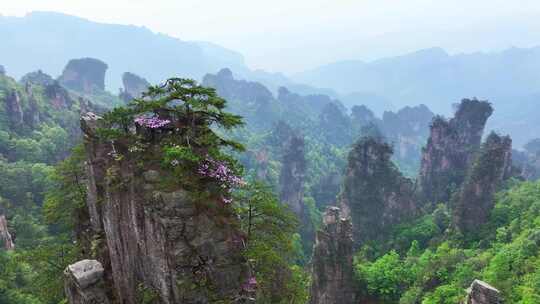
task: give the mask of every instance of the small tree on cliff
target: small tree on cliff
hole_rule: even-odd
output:
[[[131,148],[123,153],[146,152],[141,155],[161,155],[160,159],[163,165],[171,168],[175,175],[187,187],[201,185],[202,180],[218,182],[220,188],[228,192],[243,181],[239,178],[241,170],[236,161],[223,152],[223,148],[241,151],[244,147],[237,142],[223,138],[218,130],[229,130],[235,127],[243,125],[242,117],[224,111],[227,102],[217,95],[214,89],[201,86],[191,79],[171,78],[162,84],[149,87],[148,91],[143,93],[143,97],[132,100],[127,106],[116,108],[104,116],[105,126],[100,133],[104,139],[114,141],[128,141]],[[230,201],[230,195],[226,194],[223,199],[226,203]],[[159,141],[160,145],[149,145],[149,143]],[[148,151],[148,147],[152,147],[153,151]]]

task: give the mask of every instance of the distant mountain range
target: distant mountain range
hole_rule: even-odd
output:
[[[509,101],[518,102],[514,97],[531,95],[540,92],[540,47],[526,49],[513,48],[500,52],[450,55],[440,48],[427,49],[401,56],[382,59],[371,62],[355,61],[343,61],[330,64],[297,74],[291,78],[296,81],[319,87],[328,87],[336,90],[343,95],[376,95],[382,102],[399,108],[406,105],[424,103],[437,113],[450,113],[452,104],[464,97],[476,97],[480,99],[488,99],[498,107]]]
[[[334,99],[338,99],[347,107],[364,104],[380,116],[386,110],[396,110],[406,106],[425,104],[434,112],[449,115],[452,111],[452,105],[467,97],[491,100],[496,110],[489,127],[512,135],[518,147],[540,133],[540,47],[525,49],[512,48],[501,52],[450,55],[440,48],[431,48],[400,56],[365,62],[356,60],[336,62],[288,77],[280,73],[271,73],[261,70],[251,70],[247,67],[241,54],[209,42],[187,41],[153,32],[146,28],[129,25],[103,24],[72,16],[49,12],[35,12],[22,17],[10,17],[0,16],[0,64],[4,66],[10,75],[20,78],[27,72],[40,69],[56,77],[61,74],[66,62],[74,58],[91,57],[100,59],[109,65],[105,87],[114,93],[121,87],[121,75],[125,72],[132,72],[142,76],[153,84],[173,75],[201,80],[208,73],[214,73],[225,67],[232,70],[236,78],[260,82],[276,95],[280,86],[287,87],[290,91],[304,95],[324,94]]]

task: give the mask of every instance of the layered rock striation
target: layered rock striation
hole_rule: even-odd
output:
[[[414,194],[413,184],[411,180],[403,176],[391,161],[392,147],[378,138],[366,137],[361,139],[353,146],[348,158],[348,165],[345,176],[343,189],[339,199],[346,216],[351,216],[355,243],[358,247],[366,242],[380,240],[391,227],[413,216],[418,212]]]
[[[503,137],[491,132],[482,146],[477,157],[472,166],[463,185],[458,193],[452,198],[453,219],[455,226],[464,233],[470,233],[474,232],[483,224],[487,222],[491,211],[494,205],[494,197],[496,192],[500,189],[503,182],[511,176],[512,172],[512,140],[507,136]]]
[[[312,283],[309,304],[352,304],[356,303],[357,297],[355,286],[353,267],[353,259],[354,253],[353,249],[352,228],[350,219],[344,218],[338,207],[329,207],[324,214],[322,230],[317,232],[316,241],[313,251],[312,270]]]
[[[479,280],[474,280],[470,287],[467,291],[467,296],[465,304],[502,304],[503,302],[502,298],[498,290],[487,283]]]
[[[447,120],[441,117],[435,117],[431,125],[430,135],[427,145],[423,151],[419,176],[419,185],[422,198],[426,203],[433,204],[449,201],[453,192],[459,189],[465,178],[468,169],[471,165],[476,153],[480,147],[481,140],[487,119],[491,116],[493,109],[488,101],[481,101],[474,99],[463,99],[456,112],[454,118]]]
[[[165,186],[163,180],[167,174],[160,165],[149,161],[144,163],[130,156],[134,148],[126,141],[105,141],[98,136],[100,118],[90,112],[82,116],[82,127],[87,157],[88,193],[87,204],[91,228],[89,232],[93,241],[92,255],[103,264],[106,293],[113,295],[111,302],[133,304],[141,302],[141,297],[150,298],[155,303],[212,303],[218,299],[235,303],[244,301],[245,285],[249,278],[249,268],[243,256],[243,237],[239,232],[236,216],[218,199],[207,198],[203,199],[177,186]],[[150,141],[147,150],[150,157],[158,147],[159,142]],[[139,136],[150,136],[141,129]]]
[[[145,79],[133,73],[125,72],[122,76],[123,89],[120,95],[121,99],[127,102],[133,99],[142,97],[142,93],[146,91],[151,84]]]
[[[306,251],[310,250],[312,246],[314,238],[314,229],[310,218],[309,211],[304,201],[304,191],[307,169],[307,162],[305,156],[305,145],[304,138],[290,129],[289,135],[283,144],[282,159],[282,165],[279,178],[280,192],[280,201],[288,206],[293,213],[297,216],[300,222],[300,232]]]
[[[70,60],[64,69],[62,74],[59,78],[59,82],[64,86],[72,90],[86,94],[92,94],[97,92],[101,92],[105,90],[105,74],[108,67],[107,64],[100,60],[92,58],[82,58],[80,59],[74,59]]]
[[[8,223],[6,218],[4,214],[0,214],[0,248],[4,248],[6,250],[11,250],[15,248],[15,243],[14,245],[13,239],[9,231],[8,227]]]

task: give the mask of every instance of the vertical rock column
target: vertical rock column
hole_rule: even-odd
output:
[[[494,205],[494,197],[504,180],[510,177],[512,166],[511,156],[512,144],[510,137],[502,137],[492,132],[483,144],[480,152],[461,189],[452,201],[454,216],[453,218],[455,226],[465,233],[474,232],[483,224],[487,222],[490,213]]]
[[[466,173],[480,147],[481,140],[487,119],[491,116],[493,109],[489,102],[476,100],[463,99],[454,117],[448,121],[441,117],[436,117],[431,124],[431,134],[422,156],[421,167],[418,180],[423,200],[428,203],[435,204],[449,201],[453,192],[459,188],[465,179]]]
[[[352,227],[350,220],[342,217],[339,207],[328,207],[324,215],[323,222],[323,229],[317,232],[312,264],[312,283],[310,297],[310,304],[351,304],[356,303],[356,294],[354,286],[353,259],[353,250]]]
[[[359,140],[353,147],[349,154],[343,189],[339,199],[344,214],[351,217],[352,221],[355,246],[357,248],[369,241],[374,241],[384,238],[393,226],[415,215],[417,211],[416,203],[414,197],[412,181],[404,177],[391,161],[392,147],[378,138],[366,137]]]
[[[170,173],[157,165],[152,166],[129,153],[129,141],[117,141],[113,143],[100,139],[97,133],[101,119],[91,113],[83,115],[81,122],[87,156],[88,191],[87,204],[92,228],[89,237],[99,244],[97,258],[105,267],[105,282],[107,294],[112,294],[119,303],[128,304],[141,303],[140,299],[150,297],[154,303],[166,304],[181,303],[212,303],[217,299],[230,303],[241,303],[246,292],[243,287],[250,277],[250,269],[243,255],[242,236],[236,221],[236,215],[216,197],[200,198],[190,194],[179,185],[162,188],[160,183]],[[160,141],[156,140],[148,143],[148,154],[153,155],[154,149],[159,149]],[[123,153],[124,157],[120,159],[116,157],[117,153]]]
[[[0,215],[0,247],[2,247],[7,250],[13,250],[15,246],[12,238],[11,235],[8,230],[8,224],[5,215]]]
[[[303,137],[292,134],[283,146],[283,151],[282,168],[280,174],[280,200],[285,204],[296,214],[300,221],[301,226],[300,231],[304,245],[305,252],[312,248],[314,236],[314,231],[308,211],[304,202],[304,187],[307,164],[305,157],[305,143]]]

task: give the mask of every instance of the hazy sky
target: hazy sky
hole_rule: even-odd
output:
[[[102,22],[139,25],[186,40],[201,40],[213,42],[242,53],[251,67],[291,73],[339,60],[350,59],[370,60],[386,56],[397,55],[427,47],[440,46],[452,52],[486,51],[514,46],[526,47],[540,45],[540,0],[271,0],[29,0],[0,0],[0,14],[21,16],[30,11],[37,10],[62,12]]]

